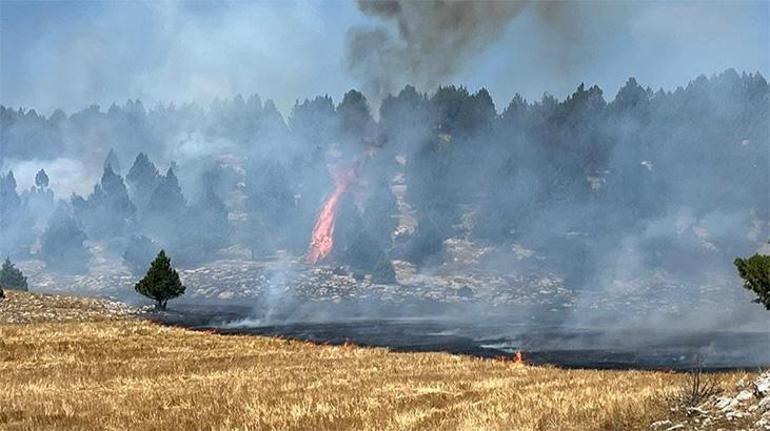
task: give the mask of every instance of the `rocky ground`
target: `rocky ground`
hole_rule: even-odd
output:
[[[715,431],[742,430],[749,431],[770,430],[770,372],[764,372],[753,380],[740,379],[736,384],[734,390],[711,395],[696,405],[682,405],[672,408],[672,415],[677,419],[667,419],[654,422],[651,428],[655,431],[693,430],[704,431]],[[683,392],[690,392],[690,387],[683,387]],[[703,377],[708,385],[709,376],[703,376]]]
[[[510,252],[509,263],[498,264],[494,270],[477,264],[490,251],[461,240],[453,240],[447,247],[445,263],[428,271],[418,272],[410,262],[394,261],[398,284],[374,284],[369,276],[357,277],[346,269],[330,265],[308,266],[297,257],[281,256],[265,260],[251,260],[243,258],[225,258],[194,268],[178,268],[187,290],[181,302],[215,301],[242,304],[275,303],[287,298],[310,303],[333,303],[373,300],[392,305],[418,301],[458,305],[481,304],[507,312],[511,310],[535,310],[561,316],[578,310],[596,318],[647,319],[681,315],[685,307],[712,310],[724,309],[725,300],[744,305],[749,301],[734,280],[711,277],[708,285],[699,285],[676,279],[664,273],[649,274],[645,279],[614,280],[588,289],[570,289],[557,272],[542,267],[522,266],[521,262],[533,258],[529,250],[514,247]],[[28,278],[31,291],[96,296],[142,304],[132,288],[141,275],[132,274],[119,259],[92,245],[95,257],[87,274],[74,275],[49,272],[41,260],[19,261],[19,266]]]
[[[461,306],[476,304],[491,308],[492,312],[558,316],[563,319],[577,315],[581,325],[600,324],[621,320],[631,325],[677,319],[695,309],[712,321],[750,315],[755,316],[762,310],[752,310],[749,295],[742,290],[736,274],[697,274],[701,281],[683,280],[662,271],[642,275],[616,274],[611,270],[582,286],[568,285],[558,267],[550,266],[546,258],[522,244],[514,244],[507,249],[489,247],[472,241],[474,211],[468,210],[456,228],[457,236],[444,242],[443,261],[440,265],[418,271],[409,261],[393,260],[398,284],[374,284],[369,276],[357,277],[346,269],[331,265],[307,266],[300,257],[281,254],[268,259],[250,260],[248,252],[235,246],[221,251],[219,259],[198,267],[177,269],[188,291],[176,303],[222,302],[243,305],[276,304],[288,299],[295,303],[335,303],[373,301],[393,307],[408,303],[423,302]],[[86,241],[92,255],[89,274],[71,275],[48,271],[42,261],[30,260],[17,263],[28,277],[31,291],[97,296],[140,304],[146,303],[132,290],[141,275],[131,273],[119,257],[98,242]],[[405,189],[402,177],[393,182],[400,210],[399,227],[395,235],[396,240],[414,229],[414,213],[404,199]]]
[[[37,323],[42,322],[55,323],[90,320],[111,320],[124,318],[141,310],[127,306],[122,303],[100,299],[41,294],[6,290],[6,298],[0,299],[0,325]]]

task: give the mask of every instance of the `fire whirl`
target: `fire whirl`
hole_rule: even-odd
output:
[[[337,209],[341,199],[355,178],[355,169],[350,169],[340,176],[335,183],[335,187],[332,193],[324,203],[317,219],[312,233],[310,246],[307,254],[305,258],[306,262],[314,265],[321,261],[329,255],[333,247],[333,238]]]
[[[363,157],[356,162],[353,167],[343,171],[337,177],[335,181],[335,187],[332,193],[324,203],[314,226],[308,252],[305,258],[306,263],[314,265],[326,258],[331,252],[333,248],[333,239],[337,209],[342,198],[352,183],[356,180],[357,170],[362,163],[373,156],[376,146],[370,145],[366,150]]]

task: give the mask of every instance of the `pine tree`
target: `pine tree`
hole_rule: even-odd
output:
[[[0,271],[0,297],[3,288],[16,290],[27,291],[28,289],[27,279],[23,275],[22,271],[15,267],[11,262],[9,258],[7,257]]]
[[[5,175],[0,174],[0,215],[5,225],[10,219],[9,214],[21,205],[21,200],[17,190],[17,184],[12,170]]]
[[[193,231],[183,236],[181,240],[186,257],[190,258],[209,259],[215,251],[227,245],[230,238],[231,228],[228,218],[228,212],[224,203],[211,188],[207,188],[202,200],[189,209],[186,218],[186,225],[194,227]]]
[[[117,156],[117,155],[113,149],[110,150],[104,162],[104,167],[105,169],[109,167],[111,168],[111,170],[117,174],[120,174],[121,170],[121,165]]]
[[[764,255],[756,254],[747,259],[736,258],[734,262],[740,276],[744,281],[744,287],[753,292],[758,296],[753,302],[762,304],[770,311],[770,256]]]
[[[88,238],[77,220],[71,216],[65,208],[58,208],[51,217],[47,228],[41,238],[41,244],[40,255],[49,269],[61,270],[70,273],[81,273],[87,271],[87,266],[90,255],[83,242]]]
[[[364,205],[364,227],[378,244],[378,246],[389,250],[391,246],[391,238],[398,225],[398,213],[397,200],[391,189],[390,185],[387,180],[383,179],[375,185]]]
[[[157,168],[149,159],[147,155],[143,153],[139,153],[136,158],[126,177],[129,188],[131,198],[140,211],[144,210],[153,192],[156,188],[160,179],[159,173]]]
[[[104,169],[100,183],[95,186],[85,205],[76,204],[73,200],[73,205],[76,209],[79,216],[85,223],[89,236],[93,238],[109,238],[122,236],[128,224],[133,220],[136,209],[129,197],[126,187],[122,178],[114,172],[111,166],[107,165]]]
[[[345,94],[336,111],[338,119],[340,131],[340,135],[347,144],[354,146],[362,142],[362,138],[364,138],[371,134],[374,124],[369,106],[365,96],[361,93],[355,90],[350,90]]]
[[[125,219],[133,216],[136,210],[134,205],[129,198],[128,192],[122,177],[109,165],[104,170],[101,180],[101,188],[105,195],[108,210],[113,213],[118,217]]]
[[[171,166],[153,192],[147,206],[147,213],[159,216],[172,216],[182,214],[186,204],[186,202],[181,190],[178,180]]]
[[[24,255],[28,253],[30,245],[34,242],[34,233],[33,231],[34,219],[29,213],[26,203],[17,192],[17,183],[12,170],[5,175],[0,174],[0,253],[13,255]]]
[[[182,285],[178,273],[171,265],[171,261],[166,255],[164,250],[161,250],[153,262],[144,278],[135,285],[135,290],[140,294],[156,301],[156,307],[160,309],[165,310],[169,299],[175,298],[181,295],[185,292],[185,286]]]
[[[397,283],[396,274],[392,263],[387,257],[383,255],[376,264],[372,270],[372,281],[376,283],[381,283],[386,284]]]
[[[269,230],[260,235],[262,239],[261,247],[252,247],[252,249],[263,248],[283,247],[287,245],[287,240],[295,233],[290,231],[293,221],[292,217],[296,217],[296,206],[293,192],[286,169],[279,163],[255,166],[247,172],[246,205],[249,211],[249,217],[258,224],[262,223]]]
[[[47,174],[44,169],[40,169],[37,173],[35,177],[35,184],[38,188],[42,190],[48,187],[49,183],[49,178]]]

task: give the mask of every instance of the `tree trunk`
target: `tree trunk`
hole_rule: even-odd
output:
[[[157,300],[156,301],[156,309],[163,310],[165,310],[167,301]]]

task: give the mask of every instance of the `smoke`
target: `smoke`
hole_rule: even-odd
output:
[[[51,160],[37,159],[22,160],[10,159],[0,165],[0,171],[13,171],[19,185],[19,191],[26,190],[34,184],[35,175],[40,169],[44,169],[48,175],[52,179],[51,188],[58,197],[66,198],[73,193],[87,195],[93,187],[94,179],[101,175],[101,166],[94,166],[77,159],[68,157],[62,157]]]
[[[354,27],[349,30],[347,44],[347,65],[352,74],[361,81],[365,92],[377,101],[408,84],[429,90],[453,77],[467,62],[481,55],[490,44],[501,38],[507,24],[521,12],[527,2],[500,1],[460,1],[438,0],[424,1],[378,0],[357,0],[358,8],[365,14],[380,20],[383,24],[372,27]]]
[[[718,78],[690,78],[728,68],[767,73],[767,25],[758,31],[751,10],[762,5],[627,3],[360,0],[354,4],[336,3],[342,18],[305,4],[227,3],[213,9],[206,3],[112,3],[89,24],[76,20],[69,32],[44,31],[33,41],[2,42],[3,62],[25,73],[2,73],[2,103],[72,111],[95,101],[103,104],[56,120],[18,113],[3,128],[1,171],[14,170],[20,193],[32,185],[36,171],[45,168],[57,198],[91,194],[110,148],[116,149],[125,177],[138,152],[146,153],[163,174],[172,163],[189,207],[183,217],[172,213],[175,236],[169,249],[183,266],[222,267],[222,260],[275,261],[256,302],[257,325],[288,319],[339,319],[341,309],[358,318],[445,313],[451,321],[488,319],[493,312],[564,322],[573,326],[611,325],[694,328],[739,328],[747,322],[764,322],[767,316],[741,287],[730,260],[752,253],[768,239],[767,210],[756,196],[766,196],[767,175],[756,166],[767,162],[768,113],[764,80],[729,71]],[[335,145],[356,158],[374,130],[385,143],[341,203],[332,263],[353,267],[348,255],[399,262],[408,282],[383,287],[354,280],[366,271],[307,267],[276,253],[297,257],[306,252],[314,221],[334,186],[323,158]],[[144,211],[140,209],[119,236],[92,240],[118,262],[135,235],[142,234]],[[216,274],[209,296],[252,288],[249,273],[228,269]],[[326,307],[298,294],[323,291],[324,298],[359,297],[354,303]],[[398,191],[398,202],[372,198],[379,183]],[[352,77],[360,83],[370,106],[356,92],[339,106]],[[369,115],[387,95],[402,92],[376,120]],[[23,50],[29,71],[4,59]],[[636,76],[643,86],[627,85],[624,93],[612,98],[628,76]],[[539,97],[546,90],[558,95],[531,103],[512,96]],[[457,81],[479,92],[435,87]],[[289,114],[297,97],[333,94],[300,104]],[[238,92],[275,99],[280,109],[259,97],[231,97]],[[23,258],[36,257],[37,245],[25,244]],[[601,89],[575,90],[581,81],[598,84]],[[203,200],[211,189],[217,192],[221,205]],[[201,105],[154,105],[202,99]],[[104,110],[114,100],[143,99]],[[397,217],[403,224],[380,236],[383,230]],[[451,258],[436,264],[443,251]],[[670,92],[655,95],[661,85]]]

